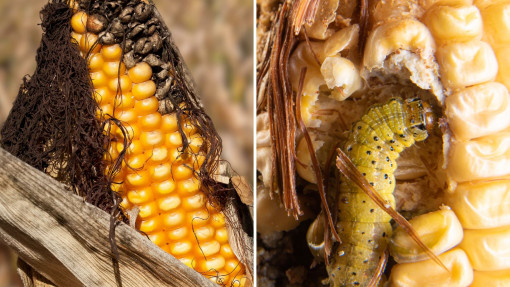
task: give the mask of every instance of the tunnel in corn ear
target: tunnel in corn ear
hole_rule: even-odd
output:
[[[373,277],[381,286],[508,286],[510,278],[509,249],[503,245],[510,240],[509,176],[510,172],[510,105],[508,64],[510,39],[510,1],[458,0],[414,1],[410,0],[370,1],[273,1],[258,1],[258,105],[257,117],[258,125],[257,144],[259,180],[258,209],[266,214],[282,214],[281,219],[259,216],[259,280],[285,285],[297,281],[310,286],[324,279],[332,286],[368,286]],[[355,163],[373,159],[372,141],[386,136],[380,126],[358,133],[352,132],[353,124],[367,117],[371,110],[393,98],[415,98],[431,104],[435,121],[427,139],[404,151],[396,161],[395,184],[392,188],[397,211],[407,218],[424,243],[436,254],[442,263],[436,262],[420,248],[407,232],[393,224],[393,231],[371,236],[367,242],[372,245],[386,237],[380,246],[388,244],[391,257],[386,268],[359,280],[344,280],[365,273],[369,267],[382,262],[380,254],[362,257],[360,252],[350,254],[345,251],[363,245],[352,240],[336,243],[333,235],[324,233],[325,215],[328,208],[334,217],[355,201],[343,195],[341,186],[352,180],[331,168],[335,148],[344,146],[354,136],[362,148],[350,159]],[[296,236],[305,237],[303,224],[311,226],[306,234],[315,262],[325,261],[329,275],[313,270],[301,277],[291,271],[311,265],[313,260],[301,257],[302,263],[283,261],[278,252],[287,252],[286,257],[298,256],[273,240],[300,244]],[[378,229],[374,222],[353,222],[349,229],[338,224],[349,220],[345,214],[336,218],[334,225],[341,238],[359,237],[368,233],[355,225],[369,225],[370,231]],[[269,203],[271,191],[283,198],[295,192],[302,214],[295,219],[283,215],[295,212],[294,206]],[[385,182],[384,176],[358,167],[362,175],[375,187]],[[354,259],[357,270],[341,271],[330,263],[346,259],[347,255]],[[299,113],[312,142],[310,146],[298,123],[292,124]],[[318,196],[321,184],[326,185],[328,206]],[[288,98],[300,103],[300,109],[287,109]],[[316,154],[322,178],[315,171],[312,151]],[[376,213],[375,208],[353,212],[352,219],[364,212]],[[405,120],[406,116],[396,115],[389,122]],[[385,112],[373,115],[377,119],[385,118]],[[382,144],[373,148],[383,150],[388,146]],[[320,213],[311,225],[309,219]],[[370,205],[364,200],[358,207]]]
[[[186,102],[178,90],[183,80],[174,68],[177,64],[167,50],[164,38],[170,35],[161,29],[163,24],[154,12],[153,4],[143,1],[77,1],[70,4],[74,12],[71,21],[73,41],[87,62],[94,91],[92,96],[99,106],[97,117],[106,120],[105,132],[111,136],[108,151],[103,158],[107,162],[106,173],[115,171],[112,189],[122,196],[121,207],[126,211],[137,210],[136,228],[148,236],[153,243],[216,283],[226,286],[245,286],[247,278],[244,267],[237,258],[229,243],[225,217],[221,210],[221,199],[206,195],[201,175],[206,170],[203,165],[219,159],[207,156],[210,149],[215,148],[207,138],[205,122],[194,116],[196,103]],[[122,163],[116,160],[123,156]]]

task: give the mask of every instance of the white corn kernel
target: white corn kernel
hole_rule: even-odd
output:
[[[357,69],[351,61],[338,55],[335,56],[327,57],[322,64],[320,69],[328,88],[333,89],[332,97],[339,101],[343,101],[356,91],[362,87],[362,80]]]
[[[510,269],[510,226],[491,229],[465,230],[464,238],[459,247],[466,251],[474,270],[481,271],[494,271],[506,269]]]
[[[426,26],[417,20],[411,19],[405,19],[400,21],[390,22],[382,25],[376,28],[369,36],[366,45],[363,61],[363,65],[370,71],[374,69],[383,68],[384,62],[387,56],[399,50],[408,50],[415,53],[419,53],[424,58],[428,58],[428,55],[433,54],[435,50],[435,43],[433,38]]]
[[[469,287],[489,287],[487,286],[496,287],[510,287],[510,269],[505,270],[497,271],[474,271],[474,278],[473,282]]]
[[[450,272],[446,271],[438,264],[434,261],[430,259],[421,262],[398,264],[393,267],[391,271],[391,275],[389,279],[390,286],[397,287],[437,287],[441,286],[448,287],[462,287],[467,286],[473,281],[473,271],[466,253],[459,247],[438,256],[442,263],[447,267]]]
[[[474,6],[434,6],[428,11],[423,19],[424,24],[427,26],[437,42],[463,42],[473,40],[481,40],[483,28],[482,18],[479,10]]]
[[[343,51],[352,47],[354,47],[358,44],[360,25],[354,24],[340,30],[334,34],[325,41],[323,46],[317,54],[319,61],[323,62],[326,57],[334,56]]]
[[[469,229],[482,229],[499,227],[506,225],[510,225],[510,180],[501,180],[497,181],[492,181],[473,183],[470,182],[457,185],[455,192],[448,194],[448,203],[455,212],[464,228]]]
[[[463,230],[461,225],[454,212],[448,208],[443,209],[425,214],[415,217],[409,221],[418,234],[421,240],[436,254],[440,254],[454,247],[463,240]],[[400,263],[416,262],[422,260],[430,258],[423,250],[401,227],[398,227],[395,232],[392,238],[390,248],[391,253],[396,261]]]
[[[452,142],[448,156],[448,163],[447,170],[451,178],[458,182],[463,182],[491,178],[496,178],[510,174],[510,132],[506,131],[495,134],[464,142]]]
[[[506,87],[500,83],[494,82],[487,83],[475,86],[464,89],[450,96],[446,100],[446,114],[448,121],[448,125],[457,140],[466,140],[480,137],[492,134],[507,129],[510,125],[510,96]]]
[[[436,55],[440,68],[441,76],[443,84],[446,88],[453,89],[463,88],[467,86],[475,85],[494,80],[498,72],[498,62],[494,53],[490,45],[481,41],[472,41],[464,43],[454,43],[439,47]]]

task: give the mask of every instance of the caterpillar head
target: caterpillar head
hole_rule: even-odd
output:
[[[407,114],[406,123],[408,128],[412,133],[416,141],[423,141],[428,137],[428,133],[432,131],[433,128],[436,121],[432,108],[427,102],[425,102],[418,98],[415,98],[407,100],[406,105]]]

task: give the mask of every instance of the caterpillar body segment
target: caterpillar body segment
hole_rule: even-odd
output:
[[[352,131],[345,145],[345,153],[369,183],[390,206],[395,207],[395,200],[393,193],[395,186],[395,179],[394,172],[397,168],[396,160],[404,149],[411,146],[416,142],[425,140],[428,136],[428,130],[434,121],[429,106],[418,98],[403,100],[399,98],[390,99],[386,104],[371,107],[361,120],[353,124]],[[361,187],[343,175],[336,203],[338,208],[336,229],[341,238],[342,242],[333,252],[327,268],[332,286],[367,286],[378,268],[380,258],[386,248],[393,229],[390,224],[391,216],[377,206]]]

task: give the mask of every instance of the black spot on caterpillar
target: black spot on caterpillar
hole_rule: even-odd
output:
[[[384,200],[395,208],[395,200],[393,194],[395,183],[394,172],[397,168],[396,161],[402,151],[416,142],[425,140],[428,136],[427,128],[431,128],[434,120],[429,105],[417,98],[406,100],[395,98],[384,104],[372,106],[353,127],[345,146],[347,155],[355,166],[365,177]],[[342,175],[342,182],[340,186],[338,198],[343,198],[344,205],[338,210],[337,223],[337,230],[343,243],[334,249],[327,268],[332,286],[367,286],[377,269],[379,261],[387,245],[392,232],[390,223],[391,217],[374,203],[360,187]]]

